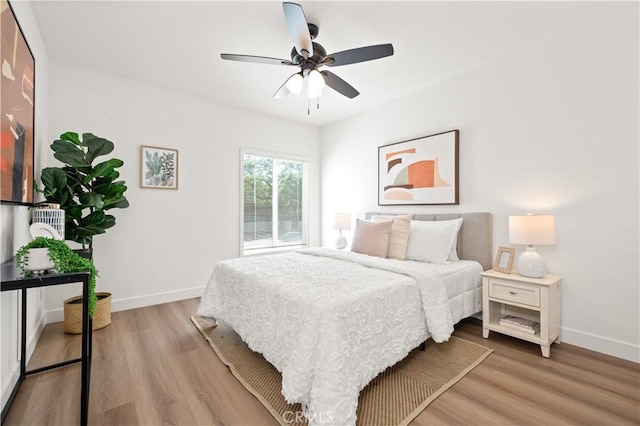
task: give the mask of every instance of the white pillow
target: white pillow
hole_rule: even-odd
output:
[[[447,264],[459,227],[460,220],[440,221],[414,221],[411,221],[411,230],[407,250],[406,259],[439,264]]]
[[[456,232],[454,240],[448,259],[450,261],[458,261],[460,260],[457,254],[457,248],[458,236],[460,228],[461,228],[463,219],[462,218],[458,218],[458,219],[451,220],[451,222],[457,222],[458,224],[458,228]],[[441,221],[444,222],[450,222],[448,221]]]

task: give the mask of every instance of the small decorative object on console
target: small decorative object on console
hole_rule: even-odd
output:
[[[32,210],[32,223],[40,223],[48,225],[54,229],[61,238],[55,238],[65,240],[65,211],[61,209],[59,204],[52,204],[45,203],[40,205]]]

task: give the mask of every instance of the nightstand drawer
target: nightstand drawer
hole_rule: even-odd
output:
[[[535,287],[517,284],[515,283],[493,279],[489,281],[489,297],[501,299],[535,307],[540,307],[540,291],[539,287]]]

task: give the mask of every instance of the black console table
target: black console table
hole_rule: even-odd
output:
[[[80,362],[81,366],[81,401],[80,424],[84,426],[88,425],[88,415],[90,380],[92,345],[92,320],[89,314],[88,300],[89,296],[89,272],[65,273],[54,273],[36,274],[29,276],[23,276],[21,272],[16,266],[14,258],[1,264],[1,292],[8,291],[21,290],[21,332],[20,355],[20,374],[17,382],[1,414],[1,419],[3,423],[25,377],[30,375]],[[25,355],[26,350],[27,289],[31,288],[52,286],[82,282],[83,288],[82,298],[83,308],[82,343],[81,358],[74,359],[27,371]]]

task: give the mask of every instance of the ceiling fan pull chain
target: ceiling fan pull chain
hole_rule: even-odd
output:
[[[317,110],[319,110],[319,99],[321,98],[317,97],[316,100],[317,98]]]
[[[309,98],[307,98],[307,105],[308,115],[310,115],[310,105]]]

